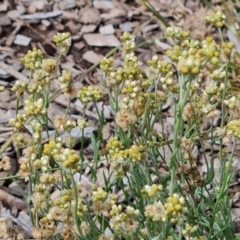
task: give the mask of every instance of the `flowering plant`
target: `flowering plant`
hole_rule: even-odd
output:
[[[208,36],[203,42],[191,38],[188,32],[169,27],[166,32],[166,37],[170,37],[177,43],[172,49],[167,51],[168,62],[162,60],[156,55],[149,60],[146,68],[142,68],[134,51],[136,47],[133,36],[125,32],[122,37],[124,64],[116,68],[113,65],[114,58],[103,58],[100,65],[104,74],[103,87],[109,96],[111,108],[115,113],[115,134],[104,144],[103,131],[104,123],[103,111],[96,103],[103,100],[103,90],[96,86],[84,86],[77,91],[74,87],[73,75],[64,70],[58,79],[62,93],[69,97],[69,104],[75,95],[83,104],[83,119],[75,121],[68,117],[68,107],[64,116],[56,116],[54,123],[48,118],[48,108],[50,103],[49,88],[52,79],[58,76],[58,67],[62,54],[68,51],[70,40],[70,33],[57,34],[53,40],[62,51],[57,59],[44,59],[42,52],[36,49],[31,50],[21,60],[27,69],[32,70],[28,83],[17,81],[12,89],[18,96],[17,104],[25,95],[29,96],[24,105],[24,114],[19,114],[17,105],[16,117],[8,122],[15,130],[14,144],[18,150],[19,175],[30,182],[29,202],[29,213],[34,224],[33,235],[34,239],[97,239],[101,240],[120,239],[155,239],[234,239],[230,208],[230,200],[228,194],[228,188],[233,177],[231,170],[236,142],[240,135],[239,126],[240,99],[229,88],[229,67],[234,55],[234,45],[230,42],[218,43]],[[84,131],[88,124],[85,114],[86,108],[91,101],[95,107],[99,120],[97,136],[92,134],[93,158],[89,163],[84,156],[83,144],[85,140]],[[174,126],[171,131],[165,127],[164,105],[168,100],[172,100],[174,110],[173,115]],[[98,186],[97,166],[103,161],[107,161],[111,174],[100,176],[104,179],[105,188]],[[216,181],[214,167],[214,146],[219,140],[220,176]],[[55,126],[55,135],[46,143],[42,143],[42,132],[50,122]],[[219,12],[205,18],[220,29],[224,24],[225,18],[223,14]],[[207,169],[205,177],[199,169],[198,160],[193,152],[197,147],[202,154]],[[70,131],[77,127],[81,131],[81,145],[80,149],[74,147],[76,142]],[[6,172],[10,169],[9,158],[3,155],[0,165]],[[91,177],[88,181],[82,174],[84,166],[90,166]],[[233,141],[232,153],[226,154],[224,144],[227,141]],[[32,135],[24,133],[26,123],[31,123]],[[206,154],[206,142],[210,143],[210,160]],[[67,132],[69,137],[67,143],[61,136],[61,132]],[[50,195],[55,188],[60,191],[55,199]],[[161,126],[161,132],[156,132],[156,125]],[[9,237],[9,230],[0,237]],[[209,183],[214,187],[209,189]]]

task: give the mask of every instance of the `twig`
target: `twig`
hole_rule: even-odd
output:
[[[15,207],[20,210],[25,210],[27,209],[27,205],[26,202],[16,197],[1,189],[0,190],[0,200],[8,204],[9,206],[14,207]]]
[[[3,62],[0,62],[0,67],[9,74],[19,80],[24,81],[24,82],[28,80],[26,76],[22,74],[15,70],[12,66],[8,65]]]

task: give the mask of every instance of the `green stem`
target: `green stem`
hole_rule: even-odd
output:
[[[175,99],[175,109],[174,114],[175,122],[174,126],[173,147],[173,154],[170,160],[171,183],[170,186],[170,195],[171,195],[175,192],[177,184],[176,177],[176,171],[178,162],[177,155],[179,151],[179,141],[182,137],[183,135],[183,131],[179,128],[184,125],[182,125],[183,120],[182,115],[183,109],[188,98],[190,90],[191,82],[189,81],[186,85],[187,85],[187,89],[185,90],[185,82],[183,82],[187,79],[185,78],[180,74],[179,81],[180,88],[179,101],[177,105],[176,104],[177,99],[176,101]]]

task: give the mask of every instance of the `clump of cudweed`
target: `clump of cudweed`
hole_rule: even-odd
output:
[[[172,49],[167,51],[167,55],[171,61],[163,61],[157,55],[152,57],[144,68],[139,65],[138,57],[134,52],[135,48],[134,37],[125,32],[121,38],[123,45],[122,53],[124,60],[123,65],[117,68],[113,67],[113,58],[103,58],[100,66],[104,74],[104,86],[109,96],[112,109],[115,113],[115,134],[104,144],[102,130],[105,123],[102,110],[96,104],[104,99],[102,90],[96,86],[85,86],[77,91],[74,87],[72,74],[64,70],[59,77],[58,67],[62,54],[68,52],[70,33],[56,34],[54,41],[61,50],[60,56],[56,59],[45,59],[41,51],[36,49],[28,52],[21,60],[31,73],[28,83],[17,81],[12,89],[18,96],[18,105],[24,97],[24,113],[19,113],[17,105],[16,117],[9,122],[15,131],[14,144],[18,150],[19,175],[29,181],[30,191],[28,198],[29,210],[34,225],[33,234],[34,239],[97,239],[101,240],[118,239],[160,240],[171,239],[234,239],[230,210],[231,206],[228,194],[228,188],[232,178],[231,169],[236,143],[240,135],[240,121],[239,117],[240,103],[239,96],[233,94],[229,89],[228,72],[235,48],[231,42],[216,43],[210,36],[201,42],[191,38],[188,32],[169,27],[166,32],[166,37],[171,37],[176,44]],[[77,97],[83,104],[83,119],[75,121],[68,117],[69,107],[63,116],[57,116],[53,123],[48,116],[48,109],[50,102],[49,89],[52,78],[58,78],[61,90],[69,99],[69,105],[73,97]],[[91,163],[87,161],[83,151],[84,130],[88,125],[85,115],[86,106],[91,102],[95,106],[99,119],[97,136],[92,135],[93,158]],[[174,126],[172,132],[165,128],[164,104],[172,98]],[[103,160],[108,162],[110,169],[110,175],[103,175],[105,188],[98,187],[97,166]],[[223,13],[217,13],[206,17],[206,21],[216,24],[220,32],[225,20]],[[218,156],[220,160],[219,180],[214,178],[214,148],[217,141],[219,145]],[[197,147],[203,157],[207,170],[205,176],[199,171],[198,161],[192,151]],[[55,126],[55,135],[46,143],[42,145],[42,133],[48,129],[49,122]],[[77,127],[81,131],[81,149],[74,149],[75,140],[70,131]],[[91,170],[91,184],[83,181],[82,170],[88,164]],[[232,153],[227,154],[225,150],[225,141],[233,141]],[[0,166],[7,171],[10,167],[8,158],[3,157]],[[59,196],[55,199],[50,195],[54,189],[59,189]],[[32,135],[25,132],[26,123],[31,125]],[[206,142],[210,143],[210,159],[206,153]],[[60,136],[63,131],[70,135],[67,141]],[[161,132],[156,133],[155,125],[161,126]]]

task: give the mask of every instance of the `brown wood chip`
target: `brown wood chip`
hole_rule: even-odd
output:
[[[114,36],[116,35],[109,35],[105,36],[100,34],[86,34],[83,36],[88,45],[93,46],[104,47],[102,46],[111,47],[115,47],[120,45],[120,44],[119,40]]]

